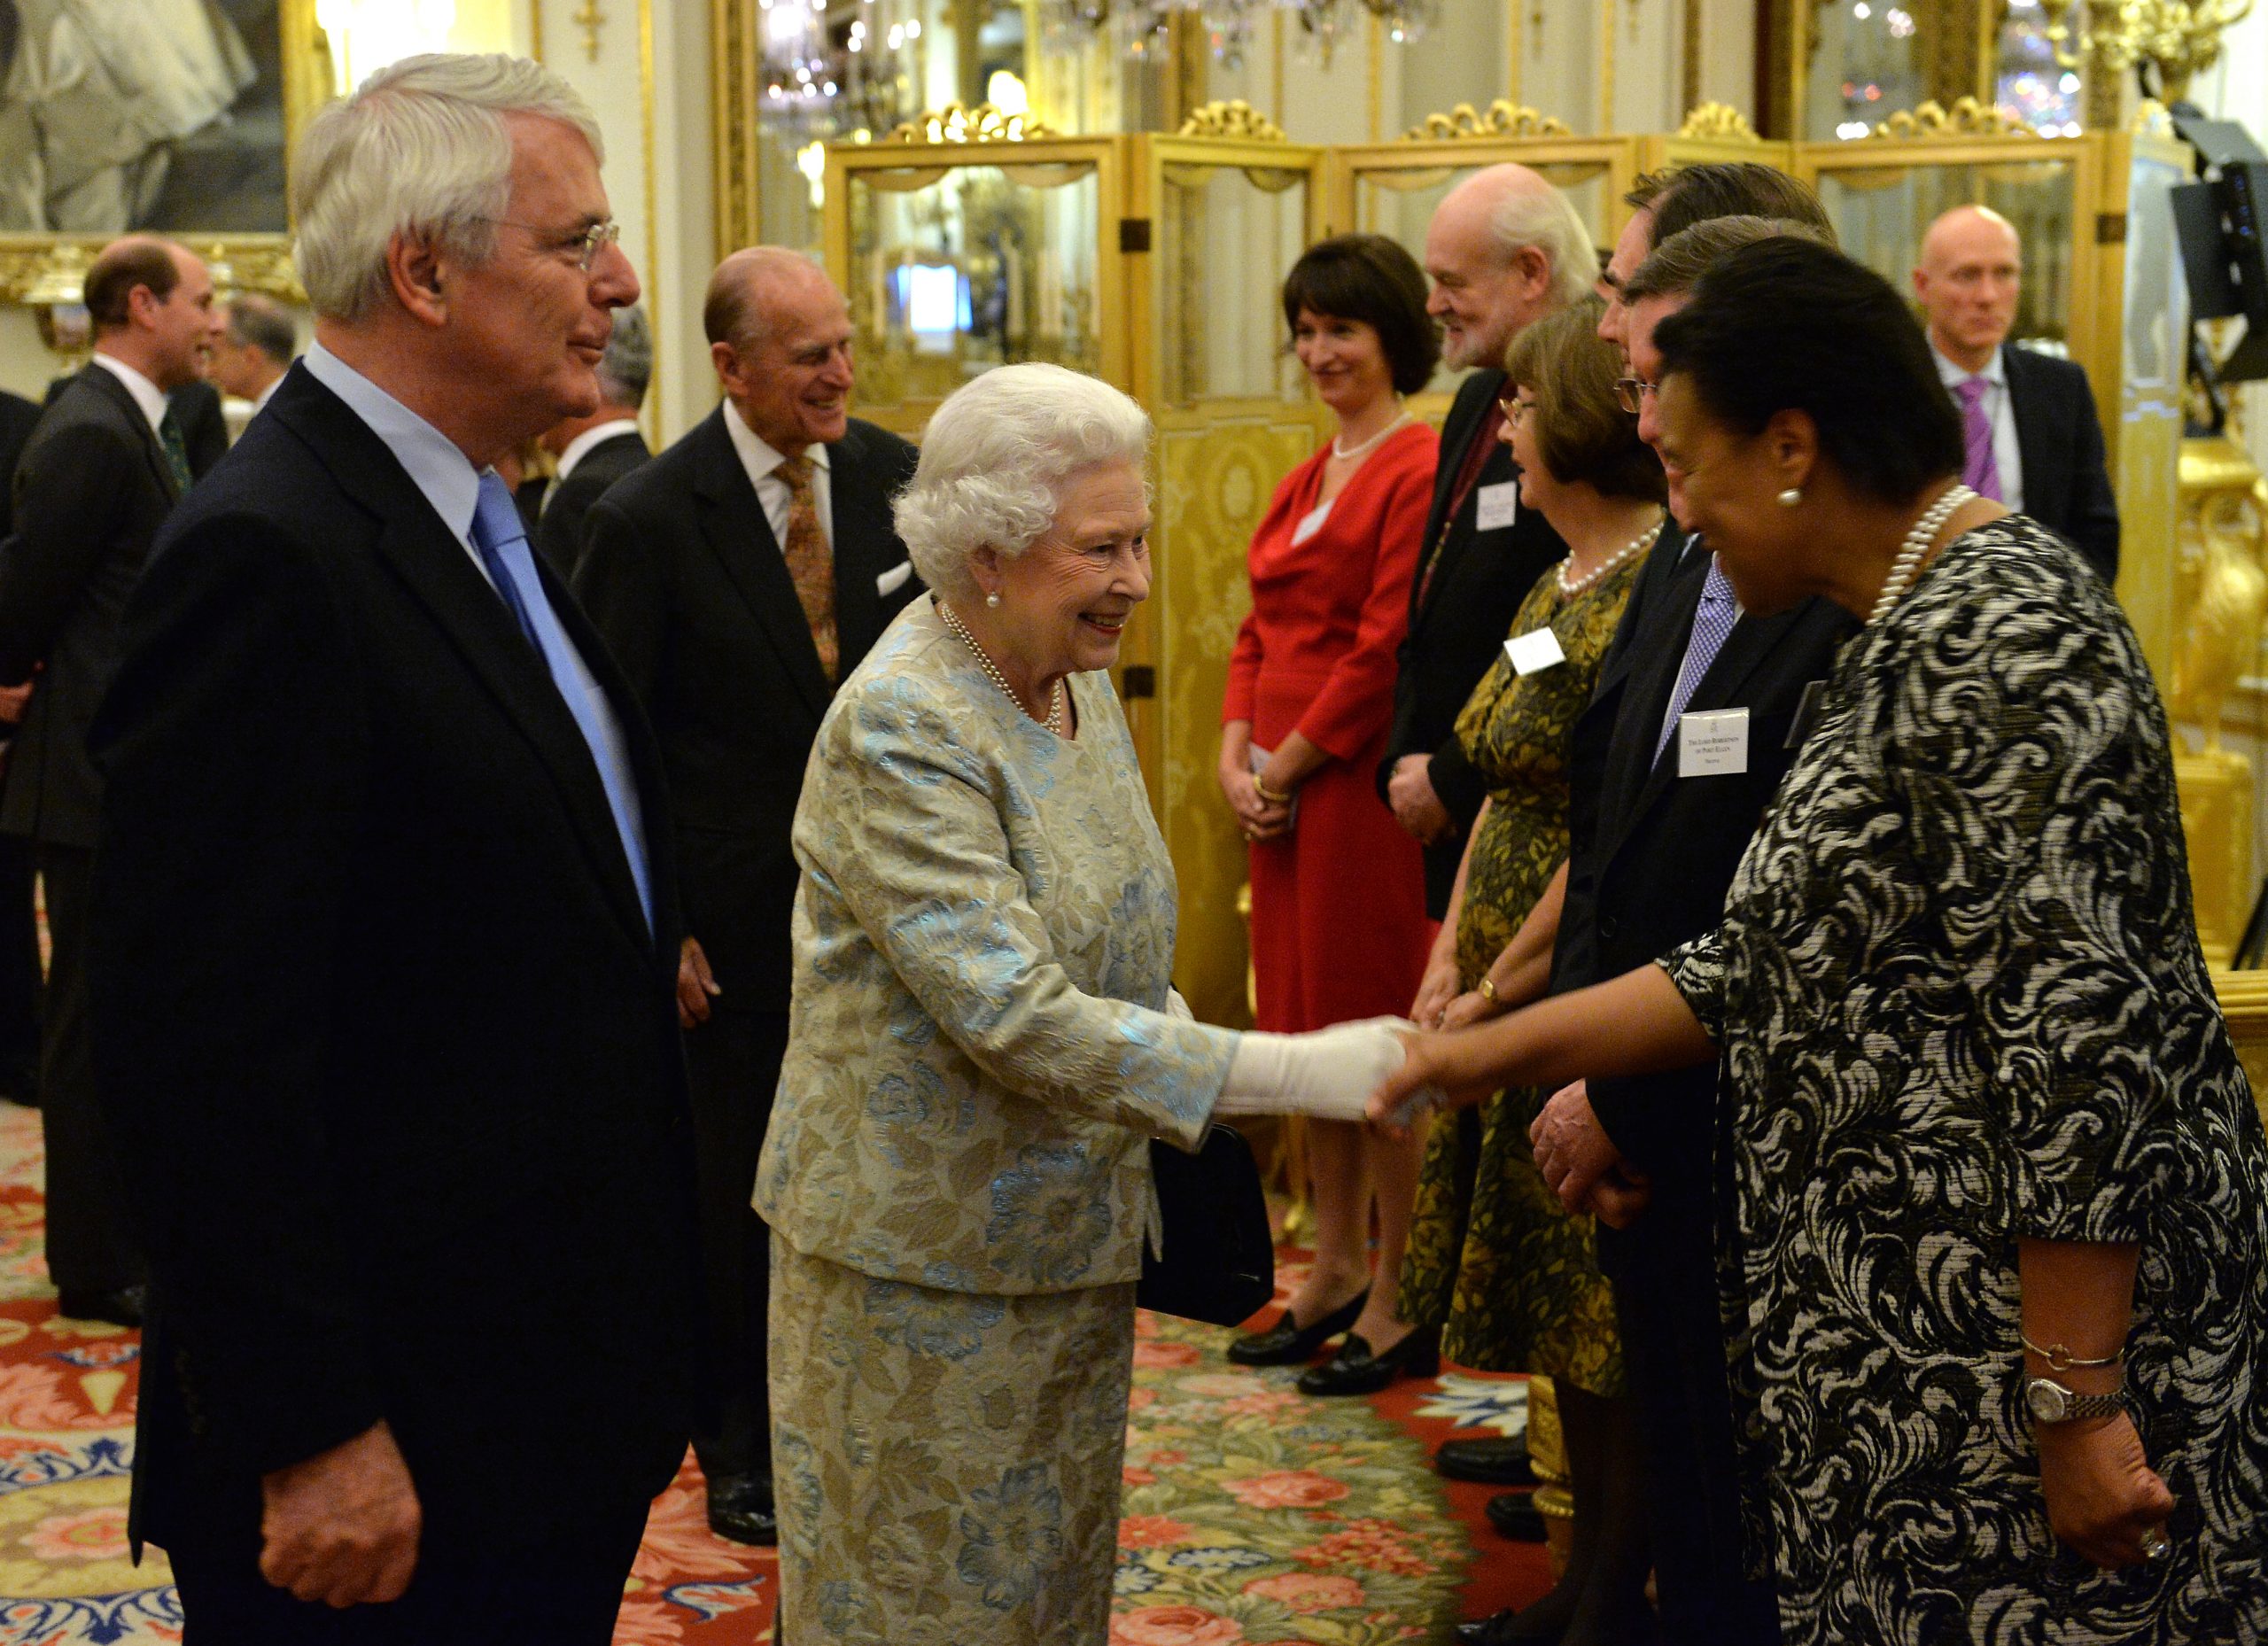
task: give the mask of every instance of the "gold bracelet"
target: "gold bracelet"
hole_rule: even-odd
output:
[[[2065,1345],[2058,1344],[2045,1347],[2034,1343],[2020,1331],[2019,1339],[2023,1348],[2041,1357],[2054,1371],[2062,1372],[2075,1369],[2098,1369],[2118,1365],[2124,1359],[2124,1346],[2109,1356],[2099,1358],[2085,1358],[2074,1355]]]
[[[1487,1001],[1492,1005],[1500,1004],[1498,993],[1492,976],[1485,974],[1476,988],[1476,991]]]
[[[1253,778],[1255,792],[1263,802],[1272,806],[1282,806],[1289,804],[1292,797],[1289,792],[1272,789],[1259,773],[1254,773]]]

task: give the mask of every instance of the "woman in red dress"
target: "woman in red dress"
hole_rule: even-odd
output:
[[[1293,268],[1282,297],[1293,350],[1337,424],[1333,439],[1281,483],[1248,550],[1254,608],[1236,639],[1224,706],[1219,780],[1251,845],[1252,932],[1260,1028],[1289,1031],[1402,1012],[1416,991],[1429,945],[1419,847],[1397,824],[1372,785],[1390,720],[1396,662],[1433,486],[1438,437],[1400,403],[1430,379],[1439,352],[1421,270],[1401,245],[1379,235],[1348,235],[1317,243]],[[1233,1343],[1230,1356],[1249,1365],[1301,1363],[1340,1332],[1350,1333],[1333,1362],[1301,1377],[1309,1394],[1379,1386],[1401,1370],[1431,1374],[1433,1344],[1397,1318],[1394,1294],[1423,1154],[1419,1140],[1391,1141],[1351,1124],[1310,1124],[1310,1182],[1317,1226],[1315,1265],[1276,1327]]]

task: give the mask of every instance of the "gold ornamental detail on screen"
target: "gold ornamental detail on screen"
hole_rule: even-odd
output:
[[[1992,137],[2036,138],[2043,135],[2031,127],[1972,96],[1962,96],[1948,109],[1933,100],[1926,100],[1912,111],[1899,111],[1875,126],[1875,136],[1903,139]]]
[[[897,126],[884,141],[894,144],[984,143],[1037,140],[1057,135],[1048,126],[1026,113],[1006,112],[987,102],[970,106],[957,102]]]
[[[1706,101],[1690,109],[1676,135],[1681,139],[1724,141],[1760,144],[1761,140],[1746,114],[1734,105],[1720,101]]]
[[[1514,105],[1509,99],[1500,98],[1492,101],[1483,112],[1469,103],[1460,103],[1447,113],[1433,113],[1404,133],[1402,141],[1427,141],[1513,137],[1573,136],[1572,129],[1561,120],[1526,105]]]
[[[1208,102],[1190,112],[1184,119],[1177,134],[1181,136],[1208,136],[1239,138],[1271,142],[1289,142],[1287,135],[1275,121],[1257,111],[1245,99]]]

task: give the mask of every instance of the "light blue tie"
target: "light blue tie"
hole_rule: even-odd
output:
[[[1713,555],[1694,619],[1689,644],[1658,742],[1656,759],[1659,761],[1686,706],[1737,621],[1738,607],[1730,582]]]
[[[653,921],[653,905],[641,811],[619,726],[595,682],[586,687],[579,659],[543,591],[523,524],[509,487],[493,470],[482,475],[471,532],[472,543],[498,592],[530,641],[543,657],[554,683],[579,726],[601,778],[650,932]]]

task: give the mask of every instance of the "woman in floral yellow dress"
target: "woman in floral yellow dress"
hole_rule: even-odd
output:
[[[1412,1014],[1422,1025],[1457,1024],[1480,1016],[1524,958],[1505,951],[1567,855],[1572,737],[1643,559],[1665,529],[1663,473],[1614,397],[1621,354],[1596,333],[1600,307],[1594,300],[1529,327],[1511,347],[1504,436],[1521,468],[1521,504],[1540,510],[1570,547],[1570,557],[1540,579],[1518,610],[1504,650],[1459,715],[1459,742],[1490,786]],[[1441,1331],[1444,1356],[1472,1369],[1550,1374],[1558,1393],[1578,1514],[1568,1569],[1559,1587],[1527,1611],[1490,1620],[1480,1640],[1623,1640],[1644,1611],[1645,1543],[1635,1487],[1635,1435],[1610,1286],[1597,1267],[1590,1218],[1569,1216],[1542,1183],[1526,1131],[1548,1091],[1508,1090],[1431,1134],[1402,1285],[1407,1317]]]

